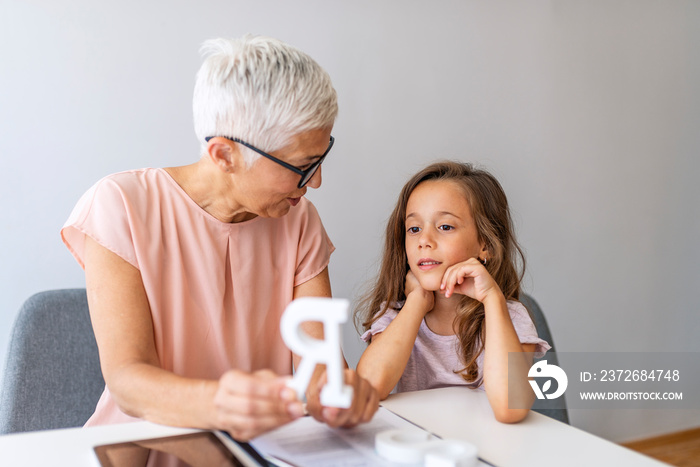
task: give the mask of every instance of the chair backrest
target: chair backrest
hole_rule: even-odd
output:
[[[537,360],[547,359],[548,364],[558,365],[554,342],[549,327],[542,311],[537,302],[530,296],[526,294],[521,294],[520,301],[531,312],[536,329],[540,338],[548,342],[552,348],[543,358]],[[569,422],[568,412],[564,394],[558,398],[547,402],[549,408],[534,408],[533,410],[568,424]]]
[[[36,293],[24,303],[14,324],[9,345],[2,390],[0,394],[0,434],[80,426],[84,424],[93,412],[99,398],[104,389],[104,382],[100,368],[98,352],[89,314],[85,289],[65,289]]]

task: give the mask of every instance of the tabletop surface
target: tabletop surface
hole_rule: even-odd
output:
[[[481,458],[497,466],[526,466],[565,465],[569,466],[612,465],[657,466],[665,465],[655,460],[540,414],[532,412],[520,423],[510,425],[496,422],[484,392],[461,387],[452,387],[392,395],[381,405],[440,437],[466,440],[476,445]],[[0,465],[38,466],[55,465],[98,467],[98,463],[93,453],[93,447],[97,445],[189,433],[199,430],[168,427],[147,422],[133,423],[86,428],[75,428],[15,434],[0,436]]]
[[[516,424],[506,424],[496,421],[484,392],[463,387],[449,387],[394,395],[382,403],[386,408],[435,434],[444,438],[454,438],[469,441],[478,447],[480,457],[496,466],[526,466],[565,465],[569,466],[616,465],[657,466],[667,465],[658,461],[571,426],[535,412],[530,412],[524,421]]]

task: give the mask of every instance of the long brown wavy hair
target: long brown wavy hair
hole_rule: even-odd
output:
[[[521,283],[525,266],[525,257],[515,238],[513,225],[506,196],[500,184],[490,173],[474,167],[470,164],[453,161],[442,161],[430,165],[412,177],[403,187],[396,206],[387,222],[384,250],[378,276],[369,290],[359,301],[355,313],[356,323],[366,330],[390,308],[405,300],[405,280],[409,269],[405,246],[405,230],[406,207],[410,196],[417,186],[427,180],[448,180],[456,182],[462,189],[476,224],[479,240],[487,245],[488,253],[487,270],[496,282],[507,300],[519,300]],[[461,359],[465,366],[457,372],[468,382],[475,382],[479,376],[477,358],[483,350],[485,341],[484,308],[481,302],[468,297],[462,296],[453,327],[460,341]]]

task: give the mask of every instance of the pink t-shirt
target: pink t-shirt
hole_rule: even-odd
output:
[[[423,319],[420,325],[413,349],[406,367],[395,389],[396,392],[404,392],[452,386],[466,385],[472,387],[481,387],[484,357],[483,352],[477,358],[479,376],[474,383],[467,383],[458,372],[465,366],[460,359],[460,344],[456,335],[440,335],[432,332]],[[512,301],[507,301],[507,307],[516,332],[521,343],[536,344],[535,355],[536,359],[543,356],[551,347],[547,342],[539,338],[533,322],[527,310],[520,302]],[[386,328],[398,314],[397,310],[390,308],[362,335],[362,340],[369,341],[373,335],[383,332]]]
[[[292,355],[282,341],[279,329],[280,316],[293,297],[293,288],[318,275],[328,264],[334,248],[312,203],[305,198],[281,218],[256,218],[242,223],[224,223],[202,210],[163,169],[148,168],[114,174],[102,179],[83,195],[61,231],[63,240],[79,263],[84,268],[84,243],[86,234],[140,270],[152,314],[155,344],[161,367],[176,374],[192,378],[217,379],[226,371],[233,368],[248,371],[268,368],[280,374],[292,374]],[[115,423],[133,420],[118,409],[106,388],[88,425]]]

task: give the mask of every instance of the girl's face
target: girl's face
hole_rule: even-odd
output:
[[[445,180],[429,180],[419,184],[411,194],[407,203],[405,224],[406,234],[405,246],[409,267],[420,283],[422,288],[429,291],[438,291],[445,271],[450,266],[479,255],[486,246],[479,241],[475,222],[472,216],[471,209],[463,191],[456,182]]]

